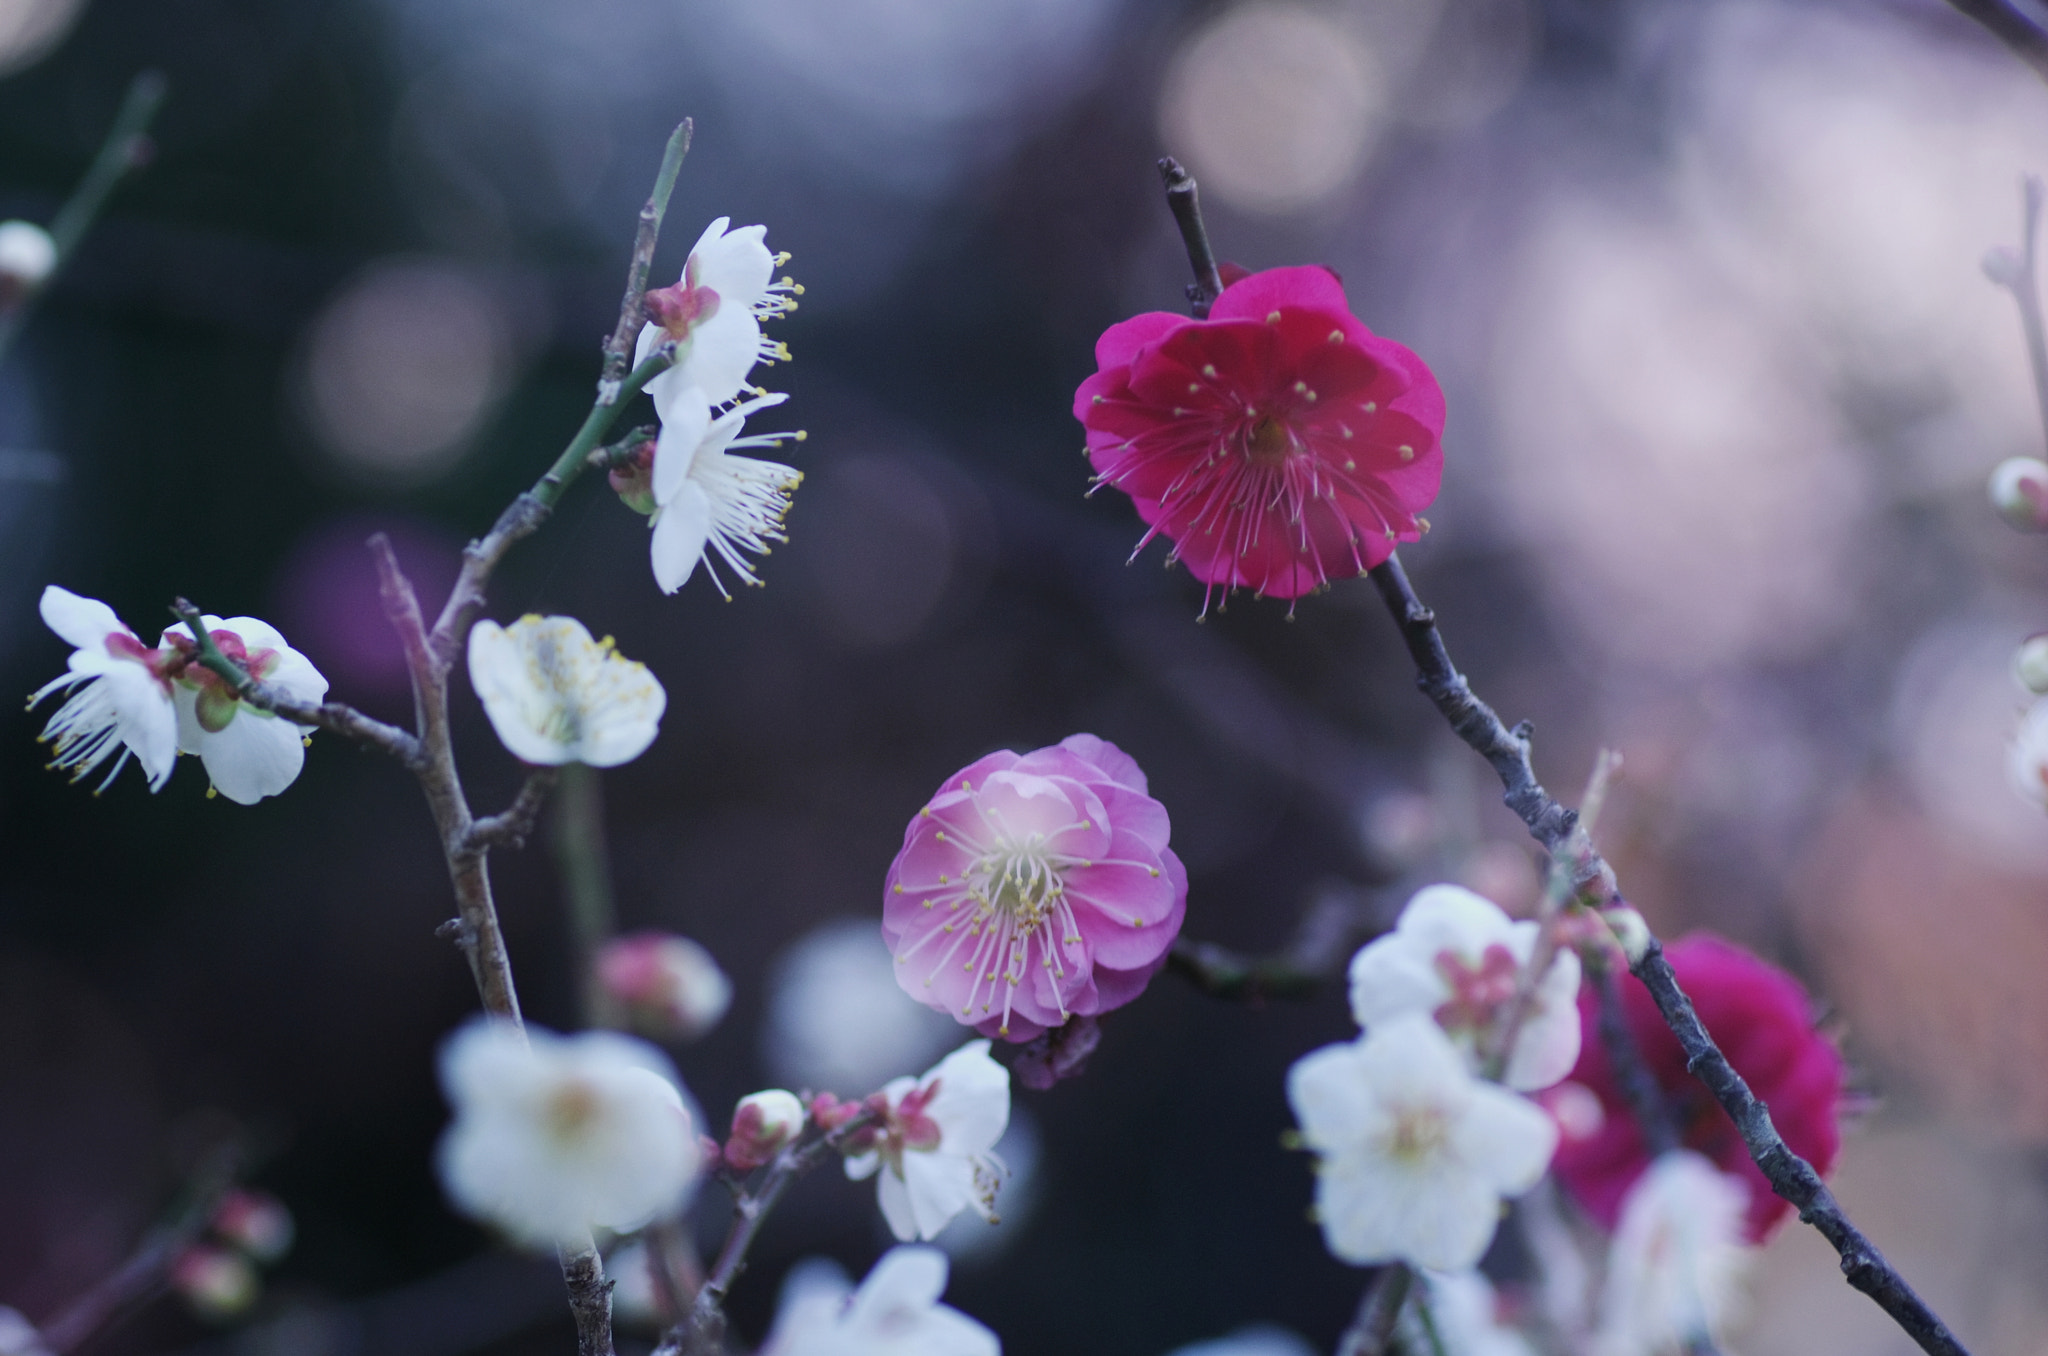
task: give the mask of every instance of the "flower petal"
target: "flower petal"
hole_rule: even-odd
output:
[[[654,524],[650,545],[650,557],[656,582],[664,593],[675,593],[688,579],[703,556],[711,525],[712,508],[708,496],[695,482],[686,481],[661,511]]]
[[[42,593],[38,610],[46,625],[63,640],[79,649],[99,649],[109,634],[129,631],[106,603],[74,593],[55,585],[47,585]]]
[[[227,799],[247,806],[287,789],[300,773],[306,755],[300,726],[245,705],[223,729],[202,735],[197,750],[216,790]]]

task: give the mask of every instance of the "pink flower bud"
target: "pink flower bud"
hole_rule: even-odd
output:
[[[645,440],[636,447],[631,459],[611,469],[608,475],[609,483],[627,507],[643,515],[653,515],[657,506],[652,483],[652,472],[656,443],[652,440]]]
[[[241,1252],[201,1245],[187,1249],[172,1264],[169,1278],[173,1287],[202,1315],[218,1319],[229,1318],[246,1310],[256,1298],[259,1284],[255,1270]]]
[[[616,939],[605,946],[596,961],[598,978],[605,991],[626,1008],[636,1028],[660,1039],[695,1040],[710,1031],[725,1014],[732,997],[731,983],[706,949],[692,940],[671,934],[644,932]]]
[[[223,1241],[234,1245],[258,1262],[269,1263],[280,1259],[290,1248],[295,1236],[294,1220],[289,1210],[273,1196],[257,1191],[237,1190],[229,1193],[216,1209],[211,1222],[213,1233]]]
[[[2048,463],[2032,457],[2013,457],[1999,463],[1992,473],[1988,488],[1992,506],[2008,524],[2017,530],[2030,533],[2048,532]]]
[[[812,1099],[809,1108],[811,1117],[821,1130],[829,1132],[838,1128],[860,1114],[863,1106],[857,1102],[842,1102],[835,1096],[829,1092],[816,1094]]]
[[[722,1150],[724,1161],[737,1170],[748,1171],[764,1165],[801,1132],[806,1120],[805,1107],[794,1094],[780,1089],[771,1089],[748,1095],[740,1101],[734,1113],[730,1135]]]

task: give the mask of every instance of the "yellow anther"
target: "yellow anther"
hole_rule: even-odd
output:
[[[1362,408],[1368,414],[1376,412],[1377,407],[1376,402],[1370,401],[1366,401]]]
[[[1328,342],[1335,344],[1341,344],[1344,340],[1344,336],[1341,329],[1333,329],[1328,336]]]
[[[1412,461],[1415,456],[1415,449],[1410,445],[1401,445],[1397,450],[1402,461]]]
[[[1416,521],[1419,529],[1421,533],[1426,534],[1430,531],[1431,527],[1429,520],[1425,517],[1418,517]]]
[[[1281,313],[1278,309],[1268,313],[1266,317],[1266,323],[1271,324],[1277,324],[1281,318]]]
[[[1294,385],[1293,390],[1298,394],[1306,393],[1309,389],[1304,381],[1298,380]]]
[[[1202,369],[1204,377],[1213,378],[1217,377],[1218,373],[1216,367],[1212,364],[1207,364]]]
[[[1190,382],[1188,388],[1189,393],[1199,393],[1201,389],[1200,382]]]
[[[1344,464],[1345,471],[1354,471],[1356,468],[1355,460],[1347,459]]]

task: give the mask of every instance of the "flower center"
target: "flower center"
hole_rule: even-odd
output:
[[[1448,1142],[1448,1121],[1442,1110],[1434,1106],[1410,1106],[1397,1109],[1393,1126],[1387,1135],[1383,1147],[1387,1155],[1406,1166],[1419,1166],[1440,1154]]]
[[[1275,416],[1267,416],[1260,419],[1247,430],[1244,437],[1245,454],[1254,467],[1271,468],[1283,464],[1296,449],[1296,439],[1284,421]]]
[[[563,1144],[570,1144],[581,1137],[598,1117],[600,1104],[596,1090],[582,1080],[573,1079],[563,1083],[549,1094],[544,1105],[542,1118],[550,1137]]]
[[[1436,1009],[1433,1016],[1448,1032],[1469,1031],[1476,1033],[1488,1029],[1512,1001],[1519,983],[1519,965],[1506,946],[1495,942],[1486,947],[1477,965],[1470,964],[1465,957],[1449,948],[1439,952],[1434,964],[1450,991],[1450,998]]]
[[[1050,850],[1044,835],[1033,833],[1020,842],[1000,840],[969,869],[974,881],[969,890],[982,907],[977,912],[983,918],[999,913],[1007,916],[1020,934],[1034,932],[1058,904],[1064,888],[1058,867],[1067,860]]]

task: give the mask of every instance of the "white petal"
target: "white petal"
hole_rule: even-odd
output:
[[[1503,1081],[1514,1090],[1529,1092],[1547,1088],[1567,1077],[1576,1064],[1581,1050],[1581,1025],[1577,1002],[1582,972],[1578,955],[1570,950],[1561,950],[1536,991],[1532,1008],[1517,1038]]]
[[[918,1222],[905,1181],[893,1169],[880,1173],[878,1181],[878,1199],[880,1208],[895,1237],[904,1242],[920,1239]]]
[[[1353,1016],[1362,1028],[1370,1029],[1379,1022],[1403,1012],[1433,1012],[1451,997],[1451,990],[1434,964],[1434,957],[1425,954],[1412,938],[1397,931],[1380,937],[1357,952],[1349,968],[1349,995]]]
[[[903,1154],[903,1174],[909,1206],[921,1237],[927,1240],[934,1237],[974,1200],[974,1167],[967,1159],[943,1152],[922,1152],[913,1150]]]
[[[765,295],[773,276],[774,258],[765,245],[765,226],[754,225],[727,232],[720,238],[714,238],[707,232],[693,252],[697,283],[718,293],[721,311],[727,306],[751,308]]]
[[[1454,1122],[1450,1132],[1453,1149],[1470,1170],[1501,1195],[1518,1195],[1532,1188],[1547,1169],[1557,1146],[1558,1130],[1550,1116],[1526,1098],[1490,1084],[1475,1084],[1465,1114]]]
[[[699,388],[689,387],[679,392],[668,404],[657,441],[650,488],[658,505],[667,504],[683,484],[713,422],[710,403]]]
[[[293,723],[238,703],[233,718],[218,732],[199,731],[196,748],[216,790],[227,799],[246,806],[286,790],[301,772],[305,754],[302,729]]]
[[[686,582],[703,555],[711,524],[711,504],[703,489],[694,482],[686,481],[660,513],[654,524],[650,546],[651,563],[658,586],[666,593],[674,593]]]
[[[1509,942],[1520,930],[1533,939],[1533,924],[1517,930],[1514,922],[1498,906],[1467,888],[1442,883],[1421,889],[1405,906],[1396,930],[1410,938],[1432,958],[1445,948],[1476,960],[1490,944],[1508,944],[1519,960],[1527,955],[1527,943],[1518,949]]]
[[[740,394],[761,352],[761,331],[757,319],[743,307],[722,305],[709,319],[694,327],[681,349],[673,371],[680,387],[698,387],[713,404],[722,404]],[[665,420],[670,416],[658,397],[657,409]]]
[[[887,1315],[902,1311],[918,1312],[930,1309],[943,1295],[950,1267],[945,1253],[936,1248],[923,1246],[899,1246],[891,1249],[877,1262],[855,1294],[846,1314],[849,1324],[871,1323]]]
[[[115,693],[119,735],[141,764],[153,790],[161,789],[174,767],[179,742],[178,718],[173,702],[156,679],[140,664],[123,661],[109,667],[99,681],[111,685]]]
[[[1477,1085],[1468,1070],[1465,1058],[1433,1019],[1422,1013],[1404,1013],[1382,1021],[1358,1044],[1358,1061],[1380,1099],[1428,1097],[1453,1110],[1461,1110],[1463,1101]]]
[[[847,1155],[844,1160],[845,1175],[851,1180],[864,1180],[874,1175],[881,1163],[879,1151],[872,1151]]]
[[[1010,1108],[1010,1073],[989,1055],[990,1042],[984,1040],[971,1042],[938,1063],[922,1081],[926,1086],[938,1081],[938,1089],[925,1112],[941,1128],[941,1149],[947,1154],[969,1156],[988,1152],[1001,1137],[1008,1123]]]
[[[47,585],[41,596],[39,610],[44,623],[64,641],[79,649],[100,649],[109,634],[128,630],[105,602],[72,593],[56,585]]]
[[[1365,1136],[1381,1117],[1377,1099],[1358,1062],[1357,1043],[1325,1046],[1297,1060],[1288,1072],[1287,1096],[1306,1141],[1313,1147],[1330,1150],[1347,1149]]]

